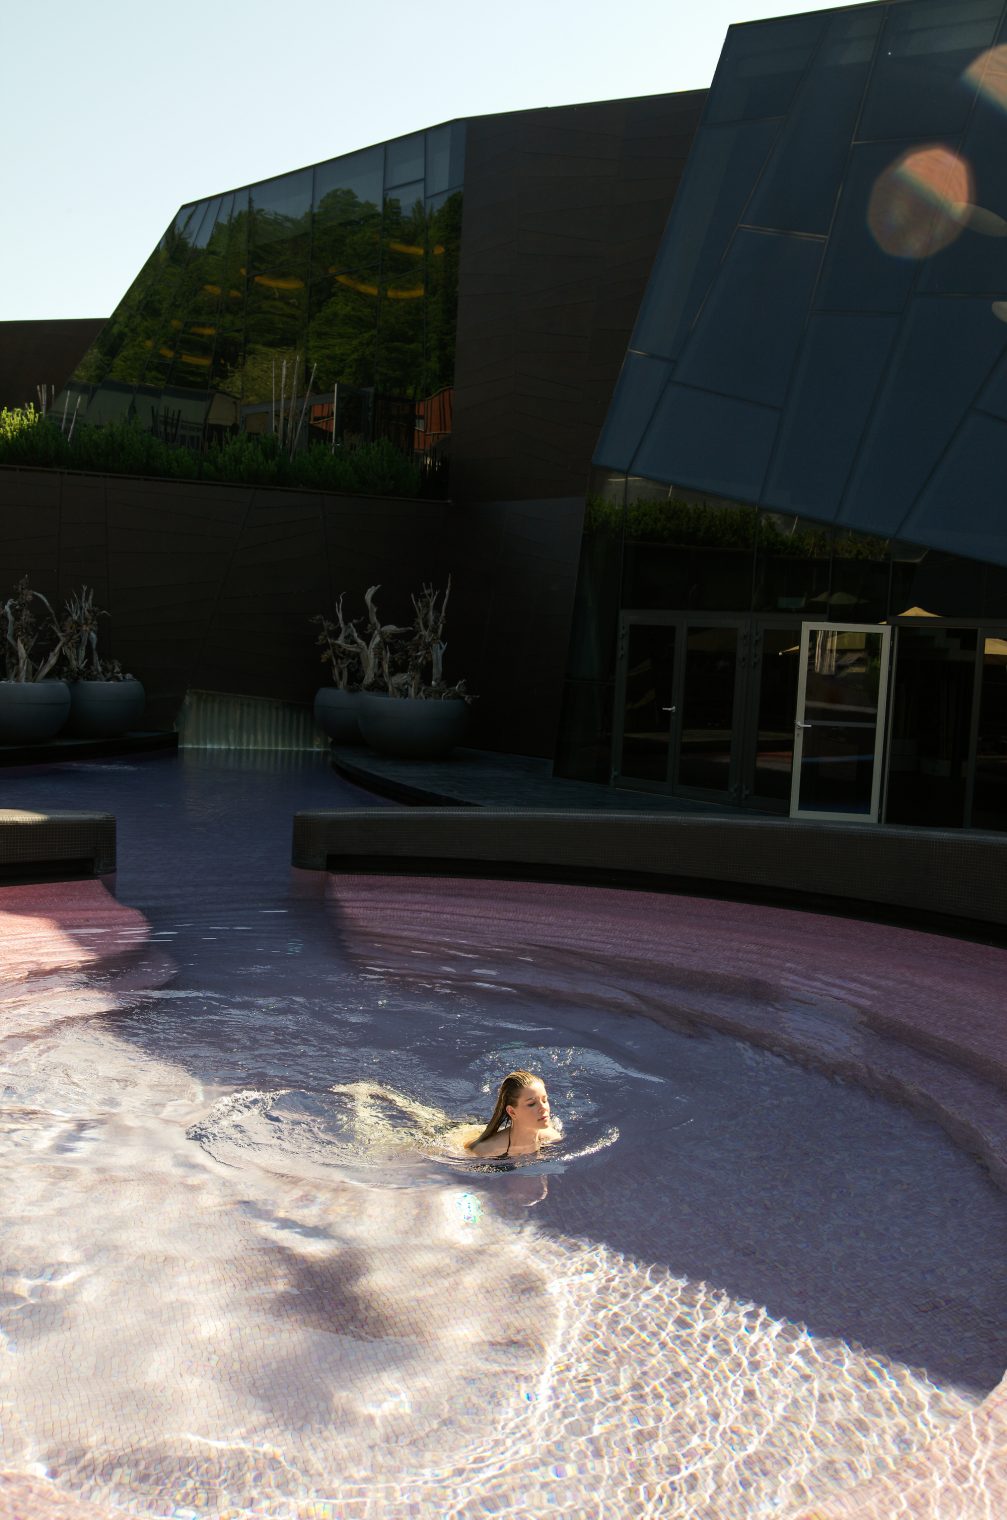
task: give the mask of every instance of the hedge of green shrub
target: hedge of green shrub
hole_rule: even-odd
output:
[[[632,500],[624,505],[594,494],[587,499],[585,530],[590,536],[615,536],[625,531],[626,539],[633,542],[725,549],[755,550],[787,557],[821,558],[833,555],[839,558],[873,560],[885,557],[887,546],[885,539],[809,525],[749,506],[687,502],[676,498]]]
[[[272,435],[239,434],[207,447],[204,453],[173,446],[128,422],[95,427],[77,423],[69,440],[55,421],[31,408],[0,411],[0,465],[38,467],[253,485],[303,487],[360,494],[414,496],[431,493],[420,467],[385,440],[362,444],[351,450],[333,449],[315,443],[289,457]]]

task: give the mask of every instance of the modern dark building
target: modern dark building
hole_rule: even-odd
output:
[[[999,0],[893,0],[731,28],[594,456],[558,763],[561,773],[804,816],[1007,828],[1007,253],[1007,7]]]
[[[222,577],[244,564],[247,524],[268,516],[270,554],[289,554],[289,592],[316,573],[309,544],[333,543],[330,517],[345,525],[328,576],[333,592],[414,570],[456,577],[454,639],[480,700],[475,743],[554,759],[556,773],[755,811],[957,827],[1007,828],[1007,240],[1007,0],[881,0],[871,4],[731,27],[711,90],[456,121],[183,208],[112,318],[82,358],[58,403],[97,423],[127,416],[181,445],[279,427],[333,446],[383,436],[425,461],[445,500],[392,508],[320,506],[317,533],[284,533],[309,507],[233,500],[213,531]],[[221,657],[211,620],[187,666],[165,674],[165,704],[188,685],[302,696],[285,655],[268,672]],[[202,599],[252,617],[256,591],[233,601],[223,580]],[[138,491],[127,505],[131,533],[155,532]],[[202,510],[184,511],[187,554]]]

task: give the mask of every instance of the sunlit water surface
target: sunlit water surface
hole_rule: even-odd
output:
[[[888,1466],[974,1408],[1007,1363],[1003,1315],[1007,1208],[983,1172],[933,1126],[871,1096],[729,1039],[612,1010],[621,993],[620,943],[563,951],[563,924],[618,895],[539,886],[348,881],[326,896],[321,879],[288,870],[291,813],[298,807],[374,805],[313,759],[189,756],[7,773],[11,805],[109,807],[119,818],[118,905],[92,912],[94,885],[0,891],[9,973],[0,1058],[0,1469],[36,1481],[32,1505],[57,1492],[136,1515],[313,1517],[654,1516],[717,1520],[786,1513]],[[499,1076],[514,1066],[542,1073],[566,1135],[548,1158],[503,1175],[470,1167],[450,1148],[451,1125],[487,1112]],[[722,926],[757,922],[750,908],[710,904],[712,960]],[[636,911],[672,925],[677,899],[636,894]]]

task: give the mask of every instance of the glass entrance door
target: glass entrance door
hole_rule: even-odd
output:
[[[612,782],[712,800],[736,800],[738,791],[736,744],[740,683],[739,668],[748,638],[741,620],[706,616],[694,620],[680,614],[623,613],[617,685]]]
[[[891,628],[874,625],[813,624],[802,624],[790,814],[794,817],[870,822],[878,821]]]

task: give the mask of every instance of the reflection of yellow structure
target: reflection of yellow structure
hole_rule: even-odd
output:
[[[338,272],[334,266],[330,266],[329,272],[335,275],[337,281],[347,287],[372,297],[378,297],[379,287],[375,284],[361,281],[349,274]],[[384,293],[389,300],[409,300],[421,298],[425,292],[425,288],[422,284],[414,287],[402,288],[387,287]]]
[[[210,326],[194,325],[191,329],[192,333],[201,336],[213,336],[216,332],[216,327]]]
[[[253,282],[270,289],[289,291],[296,291],[304,288],[304,281],[298,277],[288,276],[256,275]]]
[[[421,245],[412,245],[390,240],[387,245],[390,250],[421,258],[426,251]],[[432,246],[431,253],[436,256],[441,256],[444,252],[444,246],[439,244]]]
[[[207,357],[185,353],[183,352],[180,356],[183,363],[198,367],[209,367],[211,364],[211,359]]]

